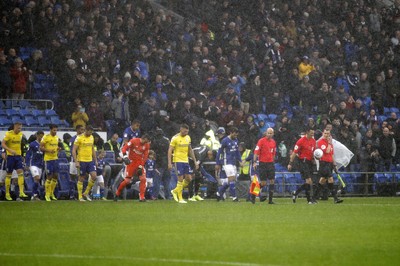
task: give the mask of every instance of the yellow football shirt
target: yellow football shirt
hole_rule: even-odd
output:
[[[57,152],[51,153],[45,152],[44,155],[44,161],[58,160],[58,148],[59,138],[56,134],[56,136],[52,136],[51,134],[47,134],[42,138],[41,143],[44,143],[44,148],[47,150],[54,150]]]
[[[93,161],[93,153],[94,139],[93,135],[87,136],[83,134],[79,136],[78,136],[73,144],[77,146],[77,161],[80,162],[89,162]]]
[[[6,132],[4,139],[7,146],[9,148],[15,151],[17,153],[14,155],[22,155],[21,150],[21,143],[23,135],[22,131],[17,134],[15,134],[13,130]],[[7,155],[13,155],[8,151],[7,150]]]
[[[189,156],[188,158],[189,152],[189,148],[191,144],[191,139],[189,135],[183,136],[180,135],[180,134],[176,134],[171,140],[170,145],[174,148],[173,155],[173,162],[181,162],[188,163],[189,161]]]

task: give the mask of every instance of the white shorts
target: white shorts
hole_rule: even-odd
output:
[[[228,178],[221,178],[220,181],[221,186],[222,185],[229,184],[229,182]]]
[[[6,170],[0,170],[0,182],[2,183],[5,181],[6,173],[7,175]],[[18,177],[18,175],[15,169],[14,171],[13,169],[12,176],[11,178],[13,179],[17,179]]]
[[[6,170],[0,170],[0,183],[3,183],[5,179],[6,175]]]
[[[148,185],[148,187],[152,186],[153,182],[153,178],[146,178],[146,181]]]
[[[41,177],[42,173],[42,169],[36,166],[31,166],[29,167],[32,177],[38,176]]]
[[[237,175],[237,169],[235,165],[223,165],[223,168],[225,172],[227,177],[236,177]]]
[[[78,172],[74,161],[71,161],[69,164],[69,171],[70,175],[78,175]]]
[[[104,183],[104,179],[103,175],[97,175],[96,180],[98,183]]]

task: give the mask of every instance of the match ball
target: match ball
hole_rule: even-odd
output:
[[[323,151],[320,149],[316,149],[314,152],[314,158],[318,160],[323,156]]]

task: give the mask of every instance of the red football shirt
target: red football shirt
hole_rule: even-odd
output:
[[[258,155],[259,159],[259,162],[274,162],[274,160],[276,153],[276,144],[275,140],[271,139],[267,139],[266,137],[262,137],[258,142],[254,151],[254,153]]]
[[[294,153],[298,154],[299,159],[303,160],[305,159],[311,161],[313,158],[313,153],[315,149],[316,145],[316,140],[313,138],[308,139],[306,136],[304,136],[297,141],[295,146],[294,149]]]
[[[322,161],[329,162],[333,162],[333,158],[334,152],[333,145],[327,140],[322,138],[316,143],[318,143],[318,147],[323,151],[323,155],[320,160]]]
[[[149,143],[142,144],[140,138],[132,138],[130,141],[123,146],[122,151],[124,153],[128,152],[128,158],[132,161],[136,161],[141,162],[138,164],[144,165],[144,164],[147,160],[150,147]]]

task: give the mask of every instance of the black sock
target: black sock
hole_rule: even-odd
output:
[[[296,197],[301,191],[306,189],[306,185],[309,185],[305,183],[303,183],[295,192]]]
[[[189,198],[193,197],[195,194],[193,193],[195,193],[194,189],[195,183],[194,179],[192,180],[191,180],[188,186],[188,188]]]
[[[270,184],[269,187],[269,202],[273,202],[272,201],[274,190],[275,185],[274,184]]]
[[[335,187],[334,189],[334,184],[332,183],[328,183],[328,188],[331,192],[332,195],[335,200],[337,200],[337,193]]]
[[[315,191],[314,195],[314,199],[316,199],[314,200],[319,199],[320,195],[320,193],[323,189],[323,188],[322,184],[318,183],[317,182]]]
[[[200,180],[196,180],[195,182],[194,189],[194,195],[198,195],[199,194],[200,186],[201,185],[199,181]]]
[[[311,201],[311,197],[310,192],[311,187],[310,184],[304,183],[306,184],[302,184],[305,186],[305,192],[308,203],[309,202]]]

